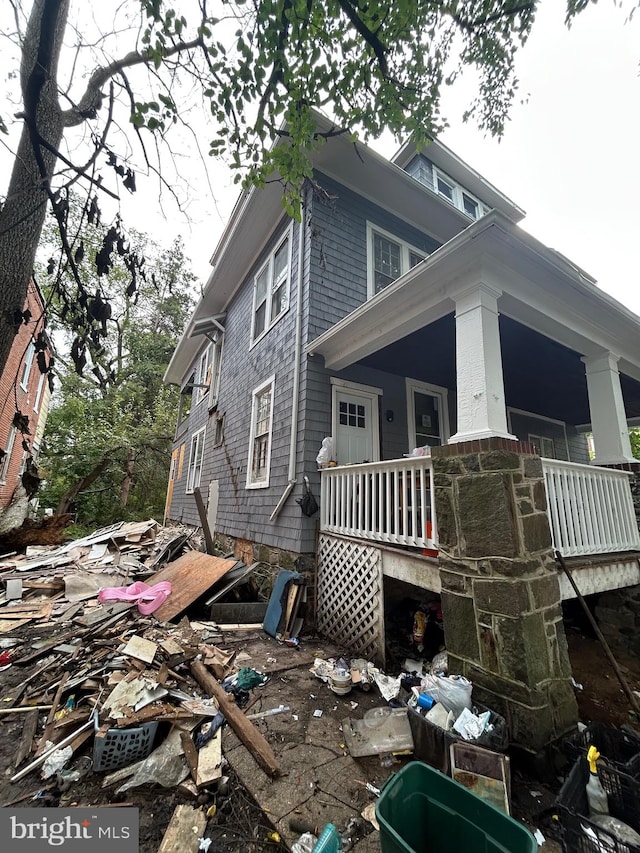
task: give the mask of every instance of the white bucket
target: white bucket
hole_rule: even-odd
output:
[[[350,673],[348,671],[341,669],[335,669],[330,673],[329,680],[329,685],[331,690],[338,695],[346,695],[351,691],[352,685],[352,681]]]

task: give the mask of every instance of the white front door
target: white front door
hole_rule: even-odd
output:
[[[334,451],[335,460],[338,465],[379,461],[379,443],[378,398],[377,389],[369,389],[365,386],[342,384],[332,384],[333,391],[332,395]]]

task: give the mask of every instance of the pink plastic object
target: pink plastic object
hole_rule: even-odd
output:
[[[144,615],[149,615],[156,611],[166,600],[171,593],[172,589],[171,583],[164,581],[151,586],[139,581],[126,587],[106,588],[99,591],[98,596],[99,602],[114,601],[137,602],[140,613]]]

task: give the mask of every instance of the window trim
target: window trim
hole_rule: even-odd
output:
[[[42,373],[41,372],[37,388],[35,400],[33,406],[33,412],[38,413],[42,401],[42,397],[44,388],[44,384],[46,379],[46,374]]]
[[[208,398],[211,386],[211,374],[213,347],[213,343],[209,343],[199,355],[195,372],[195,386],[193,390],[196,397],[193,401],[193,405],[197,406],[204,400]]]
[[[375,288],[375,270],[374,266],[375,260],[374,238],[376,234],[399,245],[401,249],[400,264],[401,270],[398,279],[413,268],[410,264],[410,254],[413,253],[422,256],[425,260],[430,253],[411,244],[367,219],[366,226],[367,254],[367,298],[370,299],[377,295]],[[377,292],[382,292],[385,288]]]
[[[217,406],[219,393],[221,371],[224,343],[224,334],[220,332],[211,344],[212,353],[211,372],[211,379],[208,394],[208,407],[210,411]]]
[[[439,399],[441,409],[440,430],[441,446],[446,445],[451,435],[450,430],[448,400],[448,388],[423,382],[406,376],[405,381],[407,413],[408,438],[409,448],[407,452],[411,453],[417,434],[415,419],[414,391]]]
[[[200,486],[202,473],[205,441],[206,425],[191,435],[189,458],[187,472],[186,494],[191,494]],[[197,472],[197,483],[196,480],[196,470]],[[199,463],[197,460],[199,455]]]
[[[26,391],[28,390],[29,380],[35,353],[35,345],[32,339],[27,348],[24,359],[23,369],[19,383],[22,390]]]
[[[12,457],[16,437],[18,432],[17,427],[12,426],[8,435],[5,450],[5,455],[3,458],[0,469],[0,484],[6,484]]]
[[[270,378],[263,382],[252,391],[251,408],[251,415],[248,456],[246,480],[245,489],[251,489],[269,488],[270,480],[270,471],[273,429],[273,425],[275,390],[275,373]],[[256,432],[257,400],[270,386],[270,407],[266,458],[266,475],[264,480],[253,480],[253,460]]]
[[[471,192],[452,178],[445,172],[433,163],[433,187],[435,194],[456,208],[472,221],[476,221],[488,212],[489,208],[484,204]],[[446,183],[452,187],[454,197],[453,201],[438,190],[438,180],[439,176]],[[477,204],[478,208],[478,217],[472,217],[465,209],[464,202],[464,195]]]
[[[285,230],[273,247],[268,256],[258,269],[253,277],[253,283],[250,349],[265,337],[268,333],[288,311],[290,306],[290,298],[292,263],[293,222]],[[275,318],[271,319],[271,297],[273,293],[273,270],[275,256],[286,241],[288,241],[287,264],[285,277],[286,297],[286,306]],[[265,325],[261,332],[256,336],[256,312],[258,307],[256,303],[257,291],[257,280],[267,267],[268,269],[268,286],[265,298]]]

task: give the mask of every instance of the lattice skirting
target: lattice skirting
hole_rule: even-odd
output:
[[[354,541],[325,534],[320,534],[318,550],[317,626],[320,633],[351,652],[384,666],[385,649],[383,581],[381,552],[377,549]]]

